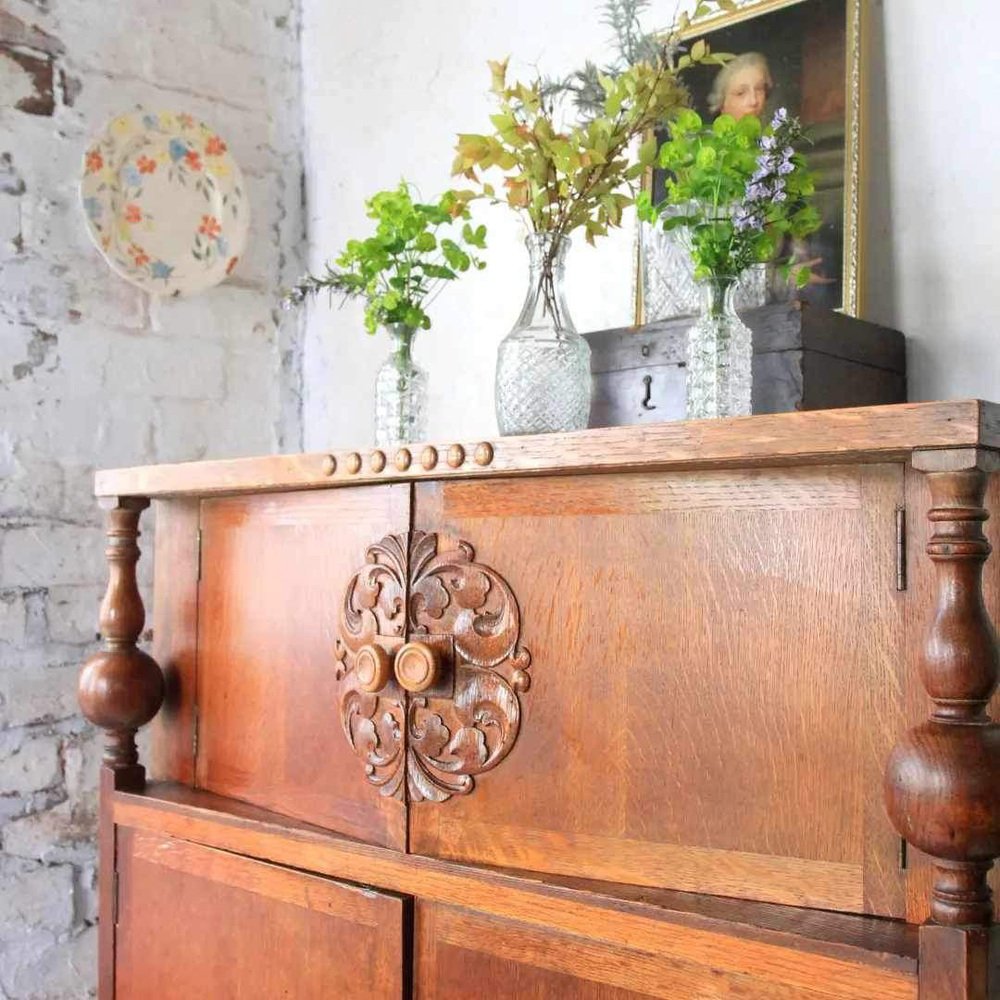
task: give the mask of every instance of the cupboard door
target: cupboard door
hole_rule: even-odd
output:
[[[116,931],[115,994],[124,1000],[155,996],[158,1000],[189,1000],[193,997],[253,997],[257,1000],[284,997],[306,1000],[345,996],[357,1000],[398,1000],[403,996],[408,935],[407,899],[342,883],[144,831],[118,828],[118,922]]]
[[[470,911],[418,901],[416,905],[414,987],[414,1000],[457,1000],[468,997],[488,996],[493,1000],[637,1000],[652,997],[677,997],[679,993],[658,991],[653,984],[643,985],[648,968],[633,965],[628,952],[511,921],[488,918]]]
[[[368,547],[388,533],[407,531],[409,518],[409,487],[403,484],[205,500],[201,508],[202,570],[199,593],[197,692],[198,725],[195,773],[198,786],[384,846],[404,848],[407,833],[403,797],[382,796],[365,778],[364,765],[345,737],[335,647],[343,599]],[[386,695],[404,703],[406,695],[391,678]]]
[[[148,832],[118,828],[119,905],[116,932],[115,993],[120,999],[190,1000],[195,997],[316,1000],[347,996],[355,1000],[400,1000],[404,990],[408,901],[401,897],[349,885]]]
[[[509,755],[467,794],[410,805],[410,850],[451,859],[830,909],[900,914],[904,906],[897,840],[882,805],[882,767],[900,728],[902,604],[895,576],[895,509],[902,496],[902,467],[886,466],[607,475],[417,484],[414,527],[438,534],[441,551],[465,541],[505,578],[520,607],[520,641],[531,656],[531,686],[520,698],[520,731]],[[429,697],[427,710],[449,718],[446,703]]]
[[[916,1000],[916,981],[912,971],[900,971],[879,959],[863,961],[818,941],[811,948],[784,946],[778,941],[761,941],[747,928],[728,935],[711,926],[658,925],[653,920],[638,934],[640,939],[621,944],[614,911],[607,914],[607,923],[573,934],[555,931],[537,922],[543,915],[526,913],[524,922],[494,917],[479,912],[416,900],[414,920],[414,997],[418,1000],[464,1000],[469,997],[488,997],[492,1000],[615,1000],[740,998],[744,1000]]]

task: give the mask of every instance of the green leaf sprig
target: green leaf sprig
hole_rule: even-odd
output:
[[[695,277],[735,277],[754,264],[772,261],[786,236],[799,240],[819,228],[822,219],[810,200],[816,187],[803,157],[794,148],[805,137],[800,123],[781,108],[767,127],[751,114],[738,119],[722,114],[707,126],[694,110],[686,109],[670,124],[670,139],[661,146],[656,162],[667,172],[666,198],[656,206],[646,191],[636,200],[639,218],[679,232],[685,239],[695,267]],[[786,275],[794,269],[796,284],[803,285],[809,281],[808,267],[794,268],[790,259],[779,261]]]
[[[494,130],[489,133],[461,133],[458,138],[452,172],[466,177],[489,199],[503,202],[525,215],[531,230],[563,238],[581,227],[589,244],[621,223],[624,209],[634,202],[635,184],[656,156],[656,140],[645,141],[635,162],[628,151],[632,141],[671,116],[684,102],[687,96],[674,71],[667,64],[638,63],[613,80],[602,76],[604,95],[603,115],[562,129],[555,123],[553,105],[543,97],[541,82],[507,84],[507,60],[489,63],[498,110],[490,119]],[[483,176],[496,167],[503,175],[502,194]]]
[[[627,68],[642,62],[654,64],[662,60],[679,72],[691,64],[691,54],[686,52],[684,39],[699,22],[720,12],[733,12],[738,9],[735,0],[700,0],[691,13],[681,13],[672,27],[647,30],[641,22],[652,6],[651,0],[603,0],[599,7],[599,21],[611,30],[614,55],[600,67],[590,59],[583,66],[560,78],[545,77],[542,89],[545,96],[568,95],[583,118],[596,117],[603,113],[605,93],[600,78],[617,79]],[[698,61],[721,62],[729,57],[717,53],[707,59],[702,59],[700,52]]]
[[[485,268],[485,261],[475,252],[486,248],[486,226],[472,226],[468,205],[474,192],[449,190],[434,203],[415,202],[410,185],[403,180],[397,188],[379,192],[365,201],[367,216],[377,222],[375,233],[364,240],[352,239],[321,275],[306,274],[282,296],[286,309],[301,305],[306,299],[324,289],[347,298],[365,299],[365,328],[373,334],[380,325],[402,324],[415,329],[432,327],[426,307],[447,283],[453,281],[466,271]]]

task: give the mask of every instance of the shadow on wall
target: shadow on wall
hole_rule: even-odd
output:
[[[863,298],[861,312],[865,319],[891,326],[897,313],[898,293],[894,280],[894,257],[892,218],[891,159],[892,137],[888,109],[888,91],[886,57],[884,0],[875,0],[868,9],[868,42],[863,89],[863,161],[861,166],[864,185]],[[912,347],[912,341],[908,340],[908,352]],[[908,356],[908,371],[911,360]]]

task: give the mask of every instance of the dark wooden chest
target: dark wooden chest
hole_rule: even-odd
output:
[[[780,303],[740,313],[754,333],[753,412],[760,414],[906,402],[905,339],[903,333],[819,307],[803,304]],[[594,387],[590,427],[600,427],[683,419],[685,414],[685,344],[693,318],[685,315],[641,326],[596,331],[585,335],[591,346]]]

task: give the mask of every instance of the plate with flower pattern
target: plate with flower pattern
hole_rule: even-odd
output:
[[[141,109],[114,118],[85,151],[80,194],[90,236],[113,270],[132,284],[158,295],[189,295],[216,285],[233,271],[246,245],[249,216],[243,177],[225,142],[212,128],[188,114],[171,112],[150,113]]]

